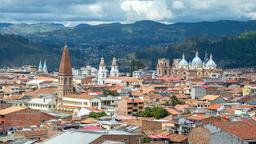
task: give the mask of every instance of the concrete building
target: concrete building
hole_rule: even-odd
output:
[[[0,125],[2,125],[8,127],[25,127],[34,126],[38,126],[43,122],[47,120],[53,119],[53,117],[45,113],[40,112],[40,111],[28,108],[22,107],[11,107],[7,108],[0,110]]]
[[[201,87],[192,87],[191,92],[190,96],[191,94],[191,99],[199,99],[206,95],[206,89]]]
[[[129,133],[124,131],[112,130],[106,130],[108,131],[102,130],[70,130],[62,133],[45,141],[42,142],[42,144],[54,144],[58,143],[63,144],[68,144],[72,143],[77,144],[108,144],[112,143],[121,144],[143,144],[143,136],[138,134]]]
[[[122,116],[130,115],[134,113],[141,112],[144,110],[144,101],[138,98],[137,99],[135,98],[129,98],[125,97],[121,99],[118,103],[118,105],[116,109],[116,114],[119,115],[124,115]]]

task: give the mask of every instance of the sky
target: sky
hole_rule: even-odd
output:
[[[123,23],[130,23],[141,20],[151,20],[164,23],[187,22],[212,21],[221,20],[256,20],[256,0],[0,0],[0,22],[19,23],[44,23],[48,22],[61,23],[67,26],[70,26],[82,23],[94,24],[118,22]]]

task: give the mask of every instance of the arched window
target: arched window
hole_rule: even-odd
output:
[[[64,85],[68,84],[67,83],[67,78],[65,76],[64,81]]]
[[[69,83],[71,86],[72,82],[72,77],[70,77],[69,79]]]

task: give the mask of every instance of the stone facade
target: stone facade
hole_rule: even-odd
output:
[[[198,57],[198,53],[197,53],[194,59],[189,63],[185,60],[185,56],[183,55],[182,59],[174,59],[172,65],[171,65],[169,60],[165,58],[159,59],[157,65],[157,75],[158,77],[167,76],[180,77],[181,79],[198,78],[210,77],[214,77],[220,73],[222,73],[222,69],[217,68],[217,66],[213,60],[211,55],[210,59],[206,62],[202,62],[200,58]]]

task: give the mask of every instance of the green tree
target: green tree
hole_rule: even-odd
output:
[[[99,118],[104,116],[108,116],[107,115],[105,112],[101,112],[95,113],[97,112],[91,112],[89,115],[89,117],[98,119]]]
[[[113,96],[118,96],[120,94],[118,92],[107,89],[103,89],[103,95],[106,96],[110,95]]]
[[[167,101],[165,101],[164,105],[167,106],[176,106],[178,104],[184,104],[184,102],[180,100],[175,96],[175,95],[171,97],[171,100]]]
[[[152,106],[154,107],[149,107],[145,108],[143,112],[139,112],[134,114],[134,116],[145,117],[152,117],[156,119],[160,119],[168,115],[169,115],[168,111],[164,108],[160,106]]]

